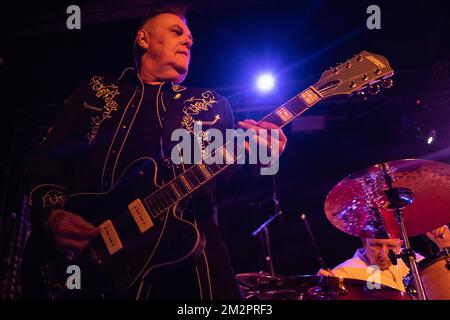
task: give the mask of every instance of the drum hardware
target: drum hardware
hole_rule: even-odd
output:
[[[264,259],[267,265],[267,269],[272,277],[275,277],[275,274],[273,264],[271,248],[270,241],[270,237],[268,228],[269,224],[277,218],[282,218],[282,212],[276,192],[276,178],[275,180],[276,175],[273,175],[273,194],[271,198],[274,204],[274,211],[270,217],[265,221],[252,233],[252,237],[253,236],[261,235],[261,241],[262,247],[264,254]],[[257,204],[259,206],[261,203],[267,201],[263,199],[263,201]]]
[[[328,269],[327,268],[325,264],[324,259],[321,253],[318,245],[314,235],[306,217],[306,216],[303,212],[300,216],[300,217],[305,224],[309,237],[313,245],[317,261],[318,261],[320,267],[324,270]]]
[[[415,263],[415,252],[410,246],[408,236],[421,235],[450,221],[450,212],[446,209],[450,208],[450,166],[430,160],[400,160],[376,165],[366,170],[352,174],[338,184],[329,194],[325,203],[325,210],[327,217],[335,226],[349,234],[359,235],[363,232],[378,234],[380,230],[394,238],[404,238],[405,248],[398,256],[393,251],[388,253],[394,266],[401,257],[412,270],[404,280],[407,293],[381,284],[381,289],[371,290],[365,281],[335,277],[313,276],[281,276],[274,273],[272,267],[268,264],[269,273],[262,272],[237,275],[238,282],[245,291],[247,299],[266,300],[392,300],[402,300],[415,298],[424,299],[449,299],[450,288],[449,283],[450,255],[448,250],[441,251],[439,257],[431,260]],[[302,213],[301,218],[304,222],[314,247],[317,260],[322,268],[327,269],[306,216]],[[282,212],[276,212],[257,229],[253,235],[262,234],[267,227]],[[268,232],[264,237],[266,246],[270,245]],[[416,281],[414,275],[414,263],[417,268]],[[270,246],[268,254],[271,263]],[[418,292],[422,284],[422,293]]]
[[[406,265],[408,265],[410,256],[416,259],[416,256],[414,251],[413,250],[403,249],[401,253],[397,254],[391,249],[388,251],[388,255],[390,260],[393,265],[397,265],[397,259],[400,258],[404,261]]]
[[[425,292],[416,261],[414,252],[411,247],[408,236],[422,235],[450,221],[450,196],[450,165],[435,161],[416,159],[405,159],[377,164],[367,169],[356,172],[348,176],[334,187],[328,195],[325,204],[325,210],[328,220],[339,229],[351,235],[373,238],[403,238],[405,249],[403,253],[398,256],[392,253],[390,254],[392,261],[400,257],[408,262],[419,299],[426,299]]]
[[[386,196],[388,204],[387,207],[394,210],[394,215],[401,230],[402,238],[404,242],[405,249],[405,253],[401,253],[400,256],[408,261],[412,274],[419,300],[427,300],[422,281],[420,277],[414,250],[411,247],[404,223],[402,209],[412,203],[415,199],[414,194],[411,189],[393,187],[393,180],[389,172],[389,164],[383,162],[380,167],[381,174],[388,188],[383,192]]]
[[[303,300],[411,300],[410,296],[403,292],[387,286],[381,285],[379,289],[370,290],[367,286],[367,282],[362,280],[350,279],[339,277],[322,277],[318,276],[317,285],[307,288],[303,295]]]
[[[428,299],[437,300],[450,300],[450,257],[446,248],[438,253],[430,257],[424,259],[418,262],[418,267],[420,271],[420,274],[426,293]],[[413,281],[412,274],[410,271],[404,279],[405,288],[412,297],[417,296],[417,291]]]
[[[382,285],[379,289],[369,290],[366,281],[336,277],[328,277],[312,275],[288,276],[275,275],[274,277],[265,272],[237,274],[237,280],[244,292],[244,295],[247,300],[412,300],[409,295],[396,289]]]
[[[412,272],[414,282],[416,286],[417,293],[420,300],[427,300],[425,293],[424,287],[420,276],[416,260],[414,251],[411,247],[409,240],[403,220],[403,216],[401,211],[399,207],[394,209],[395,213],[395,216],[402,231],[402,236],[407,253],[404,257],[408,259],[410,268]]]

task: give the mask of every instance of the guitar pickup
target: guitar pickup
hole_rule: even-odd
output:
[[[140,199],[137,199],[128,205],[128,208],[131,214],[141,233],[143,233],[153,227],[153,222],[151,218],[144,205]]]
[[[115,228],[111,220],[107,220],[104,222],[99,226],[101,235],[106,246],[111,256],[112,255],[114,254],[118,251],[123,248],[121,241]]]

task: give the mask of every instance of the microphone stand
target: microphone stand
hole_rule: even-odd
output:
[[[315,237],[312,231],[305,214],[303,212],[300,216],[300,217],[303,221],[304,222],[310,239],[313,245],[316,257],[317,260],[320,266],[323,270],[326,270],[327,268],[325,264],[324,259],[321,253]]]
[[[275,277],[275,273],[274,271],[272,255],[270,243],[270,237],[268,227],[268,225],[278,217],[282,217],[282,211],[279,205],[279,202],[277,197],[276,190],[275,175],[273,175],[273,193],[272,200],[274,204],[274,211],[271,216],[258,227],[252,234],[252,236],[256,236],[261,233],[263,251],[265,256],[264,259],[271,277]],[[257,204],[260,205],[261,201]],[[264,202],[267,200],[265,200],[261,202]]]

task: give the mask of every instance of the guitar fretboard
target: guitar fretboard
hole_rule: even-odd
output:
[[[187,170],[144,199],[145,203],[154,217],[158,216],[172,206],[189,195],[204,184],[219,174],[232,164],[236,163],[238,159],[228,145],[224,145],[215,152],[219,152],[223,160],[221,164],[211,161],[204,161],[200,164],[193,165]],[[322,99],[321,95],[314,87],[310,86],[293,98],[282,105],[259,121],[260,122],[265,121],[270,122],[282,128]]]

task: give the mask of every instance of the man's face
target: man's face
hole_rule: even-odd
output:
[[[158,80],[167,81],[172,81],[176,83],[181,83],[187,75],[190,59],[190,49],[193,43],[191,32],[185,22],[179,16],[169,13],[163,13],[149,20],[142,28],[149,36],[148,47],[143,57],[147,61],[142,65],[148,70],[145,70],[151,74]]]
[[[371,265],[378,265],[382,271],[388,269],[391,265],[388,254],[389,250],[391,249],[397,254],[399,253],[401,248],[402,242],[400,239],[374,239],[366,238],[363,240],[365,251],[366,256],[370,262]]]

